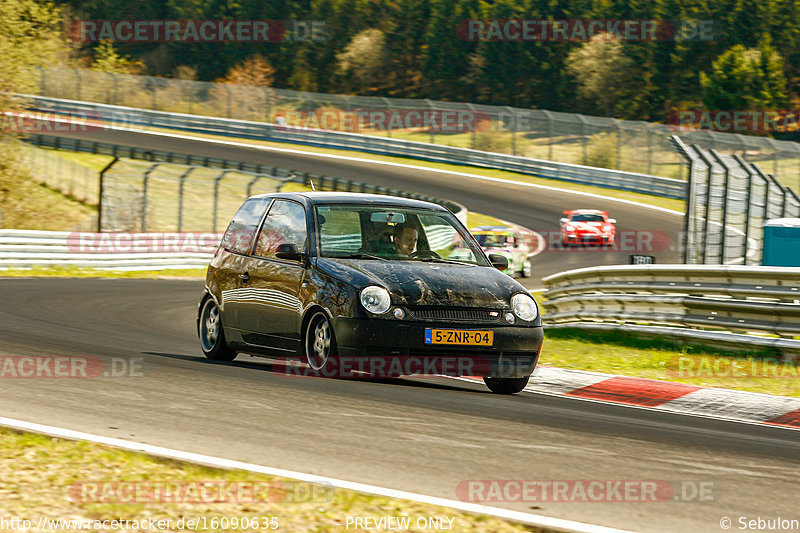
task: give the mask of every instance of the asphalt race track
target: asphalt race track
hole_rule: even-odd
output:
[[[647,531],[718,531],[720,519],[758,518],[800,518],[797,509],[798,432],[782,428],[735,423],[529,393],[508,397],[492,395],[483,385],[442,378],[414,378],[381,381],[288,377],[266,360],[242,355],[233,363],[213,363],[201,357],[194,322],[202,281],[62,279],[0,279],[0,355],[59,355],[95,358],[106,368],[136,365],[142,375],[85,379],[1,379],[0,396],[3,416],[238,460],[448,498],[457,499],[456,487],[466,480],[656,480],[687,487],[687,500],[699,484],[712,488],[701,501],[619,502],[493,502],[489,505],[615,527]],[[476,211],[490,214],[541,231],[555,231],[563,209],[581,207],[606,209],[619,221],[618,230],[664,230],[676,244],[681,220],[680,216],[604,200],[573,197],[567,193],[473,180],[451,175],[319,157],[312,157],[106,131],[81,136],[115,143],[251,161],[348,178],[453,199]],[[534,262],[534,285],[541,276],[572,268],[601,264],[626,263],[628,253],[555,251],[540,254]],[[677,245],[656,254],[658,263],[677,261]]]
[[[278,371],[268,361],[241,355],[234,363],[213,363],[201,357],[194,329],[196,301],[201,289],[200,281],[63,279],[1,279],[0,355],[65,355],[95,358],[107,369],[136,361],[140,376],[46,379],[1,379],[0,388],[2,416],[233,459],[455,499],[457,485],[466,480],[649,480],[704,483],[711,501],[639,503],[627,502],[590,503],[584,502],[497,503],[493,505],[591,523],[647,531],[717,531],[720,518],[797,518],[798,431],[713,420],[527,393],[511,397],[494,396],[482,386],[438,377],[381,381],[289,377]]]
[[[554,245],[533,260],[533,278],[526,285],[530,288],[540,288],[539,279],[547,275],[570,269],[605,264],[626,264],[631,253],[654,255],[658,263],[680,262],[678,247],[682,216],[624,203],[538,188],[472,179],[452,174],[331,158],[323,154],[309,155],[267,151],[251,148],[225,146],[198,141],[155,136],[127,131],[106,130],[74,133],[57,133],[62,136],[137,147],[251,162],[355,180],[453,200],[465,205],[469,210],[492,215],[546,234],[560,230],[558,222],[565,209],[588,208],[606,210],[617,222],[617,234],[632,235],[631,243],[636,243],[642,233],[656,232],[656,250],[648,251],[645,240],[642,247],[632,246],[635,250],[607,251],[596,247],[566,250]],[[608,190],[604,195],[613,196],[614,190]],[[470,172],[470,167],[464,167],[463,172]]]

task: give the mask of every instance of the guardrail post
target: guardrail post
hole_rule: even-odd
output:
[[[648,148],[648,155],[647,174],[652,176],[653,152],[653,141],[652,143],[653,134],[651,128],[648,126],[646,126],[647,130]]]
[[[622,129],[619,121],[617,121],[615,125],[616,129],[617,141],[616,160],[615,167],[618,171],[621,166],[622,139]]]
[[[183,207],[184,205],[184,194],[185,182],[188,177],[197,167],[190,167],[180,176],[179,181],[179,201],[178,205],[177,226],[177,231],[179,234],[182,230]]]
[[[82,88],[82,78],[79,69],[75,68],[72,70],[75,72],[76,80],[76,100],[81,100]]]
[[[111,161],[99,172],[98,197],[98,208],[97,231],[99,233],[103,231],[102,224],[103,203],[104,183],[105,175],[119,160],[115,155]]]
[[[148,186],[149,180],[151,173],[161,164],[160,162],[154,164],[150,167],[145,172],[143,176],[143,190],[142,203],[141,226],[141,231],[146,233],[147,229],[147,217],[148,195]]]
[[[252,189],[257,181],[258,181],[264,176],[260,175],[256,175],[248,184],[247,189],[247,195],[248,199],[252,194]]]

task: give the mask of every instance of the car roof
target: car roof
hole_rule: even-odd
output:
[[[338,192],[308,191],[310,192],[286,192],[262,194],[251,197],[292,199],[298,201],[306,201],[314,205],[337,204],[368,204],[413,207],[443,211],[448,211],[443,206],[430,202],[388,195],[360,193]]]
[[[607,216],[609,214],[605,211],[594,209],[575,209],[573,210],[568,210],[564,211],[564,215],[581,214],[597,214]]]

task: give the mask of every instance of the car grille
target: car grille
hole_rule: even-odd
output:
[[[448,307],[412,307],[408,309],[413,318],[424,320],[436,320],[463,321],[487,323],[493,323],[498,322],[502,314],[501,310],[480,309]],[[490,311],[497,314],[494,316],[490,315]]]

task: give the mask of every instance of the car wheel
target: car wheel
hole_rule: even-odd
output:
[[[235,359],[238,354],[226,344],[223,331],[219,308],[213,298],[208,297],[205,301],[202,308],[198,325],[198,332],[201,343],[201,347],[205,356],[209,359],[219,361],[231,361]]]
[[[304,336],[304,352],[309,366],[314,370],[321,370],[336,355],[336,345],[332,326],[326,314],[321,311],[316,311],[307,324]]]
[[[514,394],[523,390],[529,381],[529,376],[518,378],[508,378],[484,377],[483,379],[486,385],[493,393],[500,394]]]
[[[523,278],[527,278],[531,276],[532,274],[532,264],[530,259],[526,257],[523,261],[523,266],[520,272],[521,277]]]

